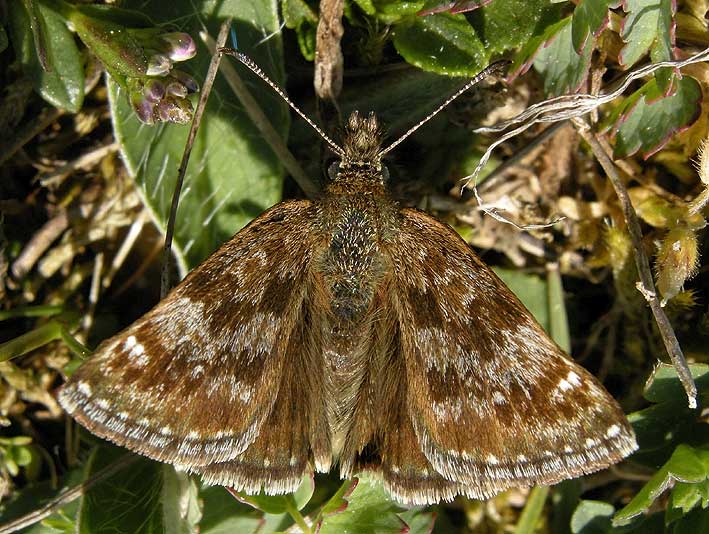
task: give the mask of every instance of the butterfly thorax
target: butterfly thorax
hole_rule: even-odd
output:
[[[318,202],[317,222],[323,245],[314,262],[315,275],[327,312],[321,322],[324,358],[326,398],[333,399],[328,403],[327,416],[331,439],[333,456],[338,456],[345,441],[367,373],[371,368],[371,336],[381,309],[382,288],[388,278],[389,268],[383,250],[396,231],[398,207],[390,198],[375,170],[363,171],[345,168],[326,188],[324,198]]]

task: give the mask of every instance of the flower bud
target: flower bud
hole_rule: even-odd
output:
[[[177,81],[187,89],[188,93],[194,93],[199,91],[199,85],[190,75],[183,71],[177,69],[173,69],[169,75]]]
[[[175,81],[168,84],[165,90],[167,94],[181,98],[187,97],[188,92],[185,86],[176,81]]]
[[[678,294],[681,290],[686,280],[696,274],[698,262],[698,246],[695,231],[685,226],[679,226],[669,231],[662,241],[656,260],[656,272],[657,286],[663,298],[662,303],[663,305]]]
[[[146,100],[150,102],[156,103],[160,101],[165,95],[167,90],[165,85],[159,80],[155,79],[150,79],[145,83],[143,91]]]
[[[172,67],[172,63],[169,57],[162,54],[154,54],[149,58],[146,72],[147,76],[162,76],[168,74],[168,73]]]
[[[156,103],[152,102],[147,99],[142,91],[131,91],[130,96],[130,102],[138,118],[142,123],[150,125],[154,124],[156,120],[155,113],[155,109]]]
[[[172,33],[163,34],[158,37],[161,44],[160,49],[163,52],[173,61],[184,61],[190,59],[196,55],[196,44],[189,34],[181,32],[174,32]]]
[[[192,118],[193,114],[192,106],[189,100],[177,98],[170,96],[166,96],[158,105],[157,112],[161,121],[182,124],[189,122]]]

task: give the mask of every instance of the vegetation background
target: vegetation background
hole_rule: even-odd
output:
[[[314,530],[321,532],[516,532],[520,533],[709,532],[709,438],[706,408],[709,392],[708,270],[698,260],[707,243],[705,225],[709,156],[701,152],[709,131],[704,95],[709,83],[707,64],[700,61],[681,70],[663,68],[632,83],[626,92],[583,117],[603,152],[612,154],[622,193],[626,190],[643,231],[641,243],[632,242],[622,203],[586,133],[569,121],[535,126],[499,147],[482,173],[478,187],[485,204],[522,228],[491,218],[457,182],[472,171],[495,135],[474,133],[475,127],[511,117],[534,103],[563,94],[604,92],[634,68],[653,62],[685,59],[709,47],[706,0],[545,0],[431,1],[345,0],[342,18],[343,90],[338,100],[340,113],[376,111],[392,140],[426,115],[470,77],[497,58],[513,60],[506,79],[485,84],[463,96],[399,147],[388,162],[394,191],[403,203],[423,207],[454,226],[496,270],[558,341],[601,380],[624,407],[637,432],[640,448],[628,461],[604,472],[549,488],[510,490],[484,503],[460,498],[434,507],[402,509],[367,477],[343,482],[330,475],[306,481],[293,497],[235,497],[220,487],[204,487],[168,466],[133,456],[84,432],[58,407],[53,392],[81,361],[84,345],[91,348],[147,311],[158,300],[160,255],[177,169],[187,136],[191,95],[148,99],[156,78],[191,85],[171,64],[152,64],[161,33],[188,32],[197,44],[196,56],[178,66],[202,83],[211,55],[199,32],[216,36],[221,21],[232,16],[239,44],[306,112],[329,128],[339,122],[331,107],[317,104],[312,90],[319,3],[305,0],[172,0],[132,0],[98,5],[57,0],[0,1],[0,166],[0,291],[2,295],[0,365],[0,533],[21,517],[37,520],[25,532],[263,532]],[[268,137],[249,120],[250,104],[239,101],[222,75],[218,76],[189,164],[174,237],[177,270],[181,276],[261,211],[283,198],[304,196]],[[237,65],[236,71],[308,177],[317,183],[327,160],[317,138],[261,80]],[[697,384],[699,408],[692,410],[670,361],[646,298],[637,290],[636,258],[649,257],[658,293]],[[139,115],[146,100],[165,112]]]

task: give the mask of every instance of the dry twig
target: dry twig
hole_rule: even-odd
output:
[[[642,233],[638,217],[632,205],[627,191],[613,162],[595,134],[590,129],[589,125],[580,119],[574,119],[578,132],[589,145],[594,155],[603,168],[613,187],[620,202],[628,230],[633,244],[635,261],[640,280],[637,285],[638,289],[649,304],[665,346],[687,395],[689,408],[697,408],[697,389],[671,324],[662,307],[656,291],[648,258],[642,243]]]

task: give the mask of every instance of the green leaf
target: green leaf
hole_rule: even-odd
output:
[[[626,44],[620,51],[619,60],[623,66],[630,67],[649,51],[651,51],[653,61],[670,60],[673,43],[673,0],[626,0],[625,7],[627,14],[622,27],[621,36]]]
[[[582,487],[580,479],[564,480],[552,488],[551,505],[551,510],[549,526],[549,531],[554,533],[567,534],[570,532],[570,527],[571,519],[578,505],[581,501]]]
[[[559,20],[559,7],[551,5],[547,0],[495,0],[481,9],[477,9],[468,16],[471,24],[482,41],[489,56],[516,49],[527,43],[533,35],[541,33],[543,28]]]
[[[376,13],[376,9],[374,5],[373,0],[354,0],[357,5],[368,15],[373,15]]]
[[[593,40],[587,39],[583,48],[578,52],[572,41],[572,17],[567,17],[554,27],[556,32],[546,40],[543,47],[538,49],[534,62],[534,67],[544,76],[544,90],[547,95],[555,96],[577,91],[585,81],[589,70],[591,56],[594,45]]]
[[[568,23],[568,19],[564,19],[546,27],[543,32],[529,39],[516,55],[508,72],[508,77],[513,78],[525,73],[533,63],[534,59],[541,49]]]
[[[574,10],[572,21],[572,41],[574,49],[579,53],[586,47],[587,41],[591,36],[596,37],[607,25],[609,18],[609,8],[614,7],[621,2],[617,0],[582,0]]]
[[[670,458],[655,474],[626,506],[617,513],[613,519],[613,526],[620,526],[629,524],[633,518],[648,510],[655,500],[676,481],[688,483],[703,483],[709,475],[709,450],[696,449],[687,445],[679,445]]]
[[[697,420],[697,411],[688,408],[684,391],[673,365],[659,364],[646,383],[644,395],[646,399],[657,404],[637,412],[632,413],[628,417],[636,433],[640,449],[634,455],[634,461],[654,468],[666,462],[677,446],[683,443],[700,445],[709,441],[709,425]],[[709,401],[709,365],[691,364],[690,369],[698,389],[698,404],[704,407]]]
[[[58,108],[74,113],[81,109],[84,96],[84,72],[83,63],[75,41],[74,35],[69,31],[63,18],[44,4],[38,4],[38,15],[46,47],[47,60],[50,71],[44,71],[38,59],[28,14],[22,2],[14,1],[8,4],[11,33],[15,50],[24,72],[31,80],[36,91],[50,104]]]
[[[318,22],[318,17],[305,0],[283,0],[281,9],[286,27],[296,30],[297,38],[302,55],[309,61],[314,60],[315,50],[316,30]]]
[[[135,77],[139,78],[145,76],[148,68],[148,59],[144,48],[137,39],[125,26],[108,20],[87,16],[81,6],[68,12],[69,20],[85,46],[102,62],[107,71],[113,75]],[[89,9],[89,13],[97,11]]]
[[[36,510],[54,499],[63,492],[78,485],[85,480],[85,470],[77,467],[66,474],[58,488],[53,487],[49,480],[34,484],[30,484],[15,490],[10,498],[0,503],[0,515],[3,524],[21,517]],[[74,518],[82,500],[78,499],[54,511],[52,515],[42,521],[26,529],[22,530],[23,534],[47,534],[60,533],[75,534]]]
[[[532,534],[536,531],[536,526],[544,510],[550,490],[550,486],[537,486],[532,488],[528,496],[524,507],[515,528],[515,534]]]
[[[343,481],[339,488],[337,490],[323,506],[321,510],[321,515],[325,517],[329,515],[344,511],[348,505],[348,498],[356,488],[359,482],[359,478],[351,478],[353,479]]]
[[[177,215],[174,248],[182,274],[196,265],[253,218],[280,199],[284,172],[281,165],[256,128],[247,117],[241,105],[221,76],[218,76],[193,148]],[[284,78],[276,0],[261,2],[243,2],[239,0],[195,4],[186,0],[168,2],[130,0],[123,7],[140,7],[143,12],[159,22],[180,23],[180,30],[189,32],[198,42],[198,57],[179,66],[190,71],[197,80],[202,80],[211,57],[206,48],[196,37],[205,22],[212,36],[216,36],[222,18],[233,15],[241,49],[247,53],[279,84]],[[127,167],[134,176],[159,228],[165,229],[179,164],[189,127],[171,124],[148,127],[138,121],[127,101],[125,93],[113,82],[109,88],[114,127]],[[259,79],[244,69],[238,69],[243,79],[275,127],[285,138],[289,120],[287,106]],[[264,37],[274,35],[256,46]],[[195,12],[194,5],[203,6]]]
[[[251,533],[267,534],[276,530],[283,531],[294,523],[288,514],[273,515],[266,514],[246,504],[240,502],[231,495],[223,486],[204,486],[200,492],[200,498],[203,503],[202,519],[199,524],[201,534],[218,534]]]
[[[684,390],[679,380],[674,366],[662,363],[655,367],[647,381],[644,390],[644,396],[648,401],[656,403],[681,401],[686,403],[685,394]],[[690,370],[698,389],[700,395],[700,399],[705,395],[709,394],[709,365],[705,364],[690,364]],[[706,404],[700,400],[700,404]]]
[[[695,509],[673,524],[670,529],[666,529],[666,532],[671,532],[671,534],[685,534],[704,533],[709,532],[709,510],[705,509]]]
[[[102,4],[86,4],[82,3],[73,8],[94,19],[99,19],[109,23],[122,25],[129,28],[148,28],[156,26],[156,23],[148,16],[138,10],[133,10],[120,8],[112,4],[100,5]]]
[[[297,490],[292,494],[278,495],[268,495],[262,492],[254,495],[243,492],[236,492],[240,501],[269,514],[282,514],[287,512],[289,507],[289,501],[293,502],[296,508],[300,510],[309,502],[314,490],[315,485],[313,477],[309,475],[305,475],[301,484]]]
[[[406,534],[430,534],[433,530],[436,520],[436,514],[432,512],[429,512],[427,507],[421,508],[414,508],[406,512],[400,513],[399,516],[405,523],[407,525]]]
[[[560,271],[557,267],[556,269],[549,269],[547,273],[547,292],[549,315],[549,332],[551,336],[561,348],[570,354],[571,346],[568,318],[566,310],[564,291]]]
[[[702,92],[698,82],[689,76],[674,80],[674,92],[667,97],[655,78],[649,81],[617,107],[609,120],[615,120],[613,137],[615,142],[614,151],[614,158],[627,157],[639,151],[647,158],[661,149],[677,133],[686,129],[697,120],[701,111]]]
[[[161,464],[161,472],[163,480],[161,496],[163,516],[163,522],[166,532],[178,534],[190,534],[198,531],[198,524],[201,517],[200,505],[198,501],[198,485],[195,478],[184,472],[178,472],[171,464]]]
[[[387,24],[395,24],[406,18],[410,18],[416,15],[424,6],[425,2],[422,0],[373,0],[364,2],[358,2],[365,12],[372,15],[375,15],[378,19]]]
[[[570,527],[573,534],[604,534],[610,531],[611,527],[611,518],[616,509],[610,504],[605,502],[589,500],[582,500],[577,507],[572,516]]]
[[[668,524],[677,520],[688,513],[698,505],[705,509],[709,501],[709,478],[703,482],[694,484],[682,482],[677,482],[672,490],[666,513],[666,523]]]
[[[4,27],[0,25],[0,53],[1,53],[7,48],[8,44],[8,39],[7,34]]]
[[[515,294],[532,314],[548,333],[550,326],[549,301],[549,296],[547,282],[538,276],[526,274],[516,270],[511,270],[494,267],[493,270],[502,280]]]
[[[356,486],[352,492],[346,499],[346,508],[342,509],[341,505],[337,506],[338,512],[331,513],[323,516],[318,530],[319,534],[339,534],[343,532],[355,532],[359,534],[371,534],[400,533],[406,531],[407,523],[397,514],[403,510],[393,503],[379,481],[374,480],[366,476],[360,476]],[[336,495],[339,504],[341,499]],[[326,505],[328,510],[333,508]]]
[[[449,76],[474,76],[487,65],[490,56],[479,37],[463,15],[436,14],[425,17],[414,17],[395,27],[393,41],[398,52],[411,64],[428,71]]]
[[[83,497],[77,519],[77,534],[91,534],[101,532],[112,532],[116,534],[132,534],[162,532],[166,527],[161,497],[163,484],[162,465],[141,457],[128,468],[121,471],[95,487]],[[124,449],[108,446],[99,446],[94,450],[86,464],[86,477],[89,478],[105,467],[122,457],[127,458],[127,454]]]

